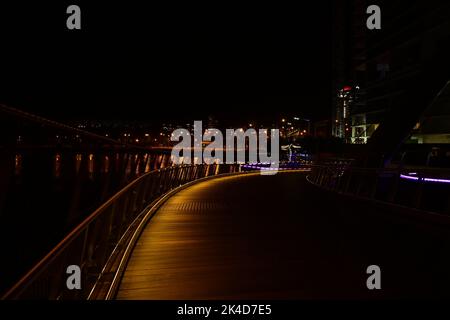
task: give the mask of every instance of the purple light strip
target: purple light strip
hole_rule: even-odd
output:
[[[274,171],[277,170],[281,171],[288,170],[297,170],[308,171],[312,170],[310,168],[292,167],[285,168],[281,167],[275,168],[277,167],[271,167],[263,166],[256,164],[248,164],[243,166],[243,168],[249,169],[262,170],[270,170]]]
[[[428,182],[446,183],[450,183],[450,180],[448,179],[444,179],[428,178],[423,179]]]
[[[446,179],[430,178],[425,177],[425,178],[414,177],[412,176],[402,174],[401,173],[400,178],[410,180],[418,181],[421,179],[423,179],[423,181],[428,182],[443,183],[450,184],[450,179]]]
[[[414,177],[406,175],[400,174],[400,177],[404,179],[413,180],[417,181],[418,180],[420,179],[418,177]]]

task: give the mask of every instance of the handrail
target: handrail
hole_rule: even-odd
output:
[[[439,213],[450,214],[450,170],[437,168],[364,168],[354,167],[347,165],[313,165],[311,173],[307,177],[308,181],[315,185],[324,189],[346,195],[400,205],[420,210]]]
[[[143,210],[164,194],[177,187],[201,178],[227,173],[240,172],[240,164],[203,164],[199,165],[189,165],[173,166],[150,172],[136,179],[117,193],[97,209],[72,231],[14,285],[1,299],[86,299],[91,293],[100,277],[114,276],[117,271],[117,263],[114,259],[120,259],[120,246],[124,246],[131,237],[133,226],[140,217]],[[80,290],[71,290],[66,287],[67,269],[71,265],[76,265],[80,267],[81,271],[82,286]]]

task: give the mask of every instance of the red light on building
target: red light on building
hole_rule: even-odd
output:
[[[343,91],[348,92],[346,91],[351,91],[352,89],[352,87],[348,86],[344,86]]]

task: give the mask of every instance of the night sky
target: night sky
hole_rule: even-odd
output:
[[[255,6],[248,8],[223,4],[214,7],[171,4],[165,7],[146,6],[128,1],[121,4],[105,4],[95,6],[91,3],[76,1],[72,3],[21,5],[7,7],[2,2],[0,11],[1,63],[0,102],[58,120],[85,118],[92,119],[138,119],[151,121],[182,118],[192,120],[212,114],[221,119],[237,119],[250,118],[271,119],[283,113],[321,119],[331,115],[331,25],[329,3],[320,1],[304,3],[299,6]],[[70,4],[79,4],[82,11],[82,31],[70,31],[66,29],[66,7]]]

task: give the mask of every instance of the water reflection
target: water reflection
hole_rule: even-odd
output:
[[[155,169],[159,168],[157,167],[161,168],[164,168],[163,162],[162,161],[163,155],[159,155],[157,158],[157,161],[155,163]]]
[[[79,174],[81,166],[82,158],[82,154],[76,154],[75,164],[75,168],[76,174]]]
[[[14,171],[16,176],[20,176],[22,171],[22,155],[20,154],[16,154],[15,157],[15,167]]]
[[[94,156],[93,154],[89,154],[88,161],[88,171],[89,179],[93,180],[94,178],[94,164],[95,166],[94,160]]]
[[[135,166],[135,174],[138,175],[140,174],[140,164],[141,160],[138,154],[136,154],[134,158]]]
[[[61,162],[61,154],[57,153],[55,156],[54,170],[54,174],[55,178],[60,178],[61,176],[61,171],[62,167]]]
[[[131,172],[131,155],[126,155],[125,159],[127,166],[126,164],[126,168],[125,172],[127,176],[129,176]]]
[[[103,165],[101,171],[101,172],[106,174],[109,173],[110,159],[108,155],[105,155],[103,158]]]
[[[52,177],[58,179],[62,178],[67,175],[74,176],[86,175],[91,180],[95,180],[97,173],[123,176],[128,180],[148,172],[172,165],[172,160],[170,155],[160,154],[155,155],[147,154],[133,154],[121,153],[96,155],[92,153],[87,154],[79,153],[74,154],[69,153],[58,152],[48,156],[18,153],[14,155],[14,175],[17,177],[24,175],[24,166],[32,168],[38,168],[37,170],[44,170],[42,163],[38,165],[37,159],[47,158],[51,165],[51,169]]]
[[[146,155],[146,163],[144,172],[146,173],[151,171],[151,159],[150,155]]]

